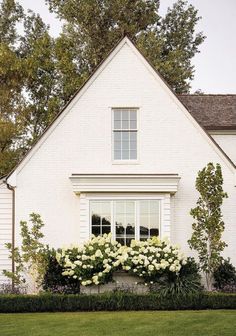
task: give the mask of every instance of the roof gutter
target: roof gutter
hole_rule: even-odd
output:
[[[9,190],[12,191],[12,234],[11,243],[12,247],[11,251],[12,255],[12,272],[14,275],[15,271],[15,260],[14,256],[15,246],[15,188],[10,185],[7,181],[8,180],[4,180],[4,182]],[[12,278],[12,291],[14,292],[15,285],[14,278]]]

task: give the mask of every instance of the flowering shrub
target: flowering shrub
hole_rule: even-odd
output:
[[[154,282],[165,273],[165,274],[169,272],[174,273],[178,273],[183,265],[187,262],[186,261],[183,254],[182,254],[177,246],[173,246],[166,240],[161,240],[157,237],[154,237],[145,241],[137,241],[133,240],[130,247],[126,247],[122,246],[119,250],[117,256],[117,260],[114,264],[115,267],[121,265],[123,269],[132,273],[144,279],[149,282]]]
[[[143,278],[146,281],[151,283],[156,281],[165,274],[171,273],[178,274],[181,268],[186,262],[184,256],[180,251],[178,247],[171,245],[167,240],[161,240],[157,237],[140,242],[133,240],[130,247],[122,246],[117,242],[111,239],[111,235],[104,234],[103,236],[93,237],[86,243],[80,247],[75,247],[67,249],[62,249],[60,253],[58,252],[56,256],[58,262],[63,268],[63,275],[77,279],[83,286],[92,285],[97,285],[106,283],[112,280],[112,275],[114,271],[122,269]]]
[[[111,239],[111,235],[104,234],[103,236],[93,237],[86,243],[80,247],[75,247],[68,249],[62,249],[61,253],[57,253],[56,257],[58,262],[64,269],[62,275],[72,277],[78,280],[81,284],[85,286],[94,284],[97,285],[106,283],[112,280],[112,274],[116,268],[114,267],[114,263],[116,260],[117,252],[121,245]]]

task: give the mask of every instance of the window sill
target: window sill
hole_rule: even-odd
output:
[[[137,160],[113,160],[112,163],[112,165],[138,165],[141,163]]]

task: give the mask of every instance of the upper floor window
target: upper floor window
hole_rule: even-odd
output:
[[[137,125],[137,109],[133,108],[116,108],[112,110],[113,112],[113,156],[114,160],[137,160],[137,130],[138,132]]]

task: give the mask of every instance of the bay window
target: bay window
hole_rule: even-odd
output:
[[[160,208],[161,201],[158,199],[133,200],[131,199],[125,200],[90,200],[90,211],[91,233],[95,235],[101,235],[105,233],[112,233],[113,238],[123,245],[129,246],[132,239],[141,240],[145,240],[153,236],[158,236],[160,233],[160,219],[161,213]]]

